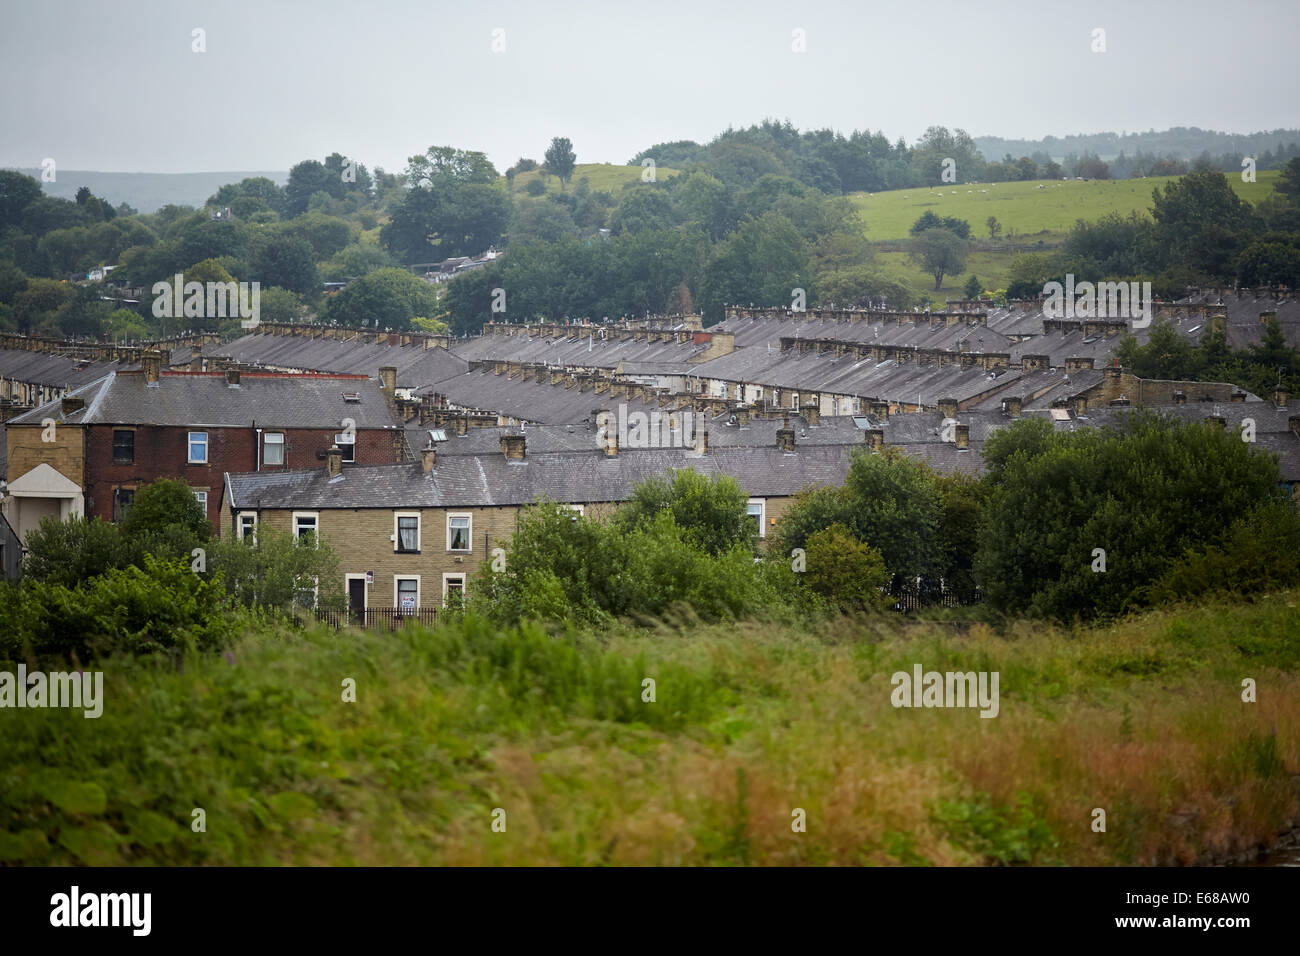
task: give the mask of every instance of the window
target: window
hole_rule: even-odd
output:
[[[338,433],[335,437],[335,441],[342,453],[342,461],[346,463],[355,463],[355,432]]]
[[[747,513],[750,518],[756,522],[756,530],[760,538],[765,538],[765,499],[749,499],[747,506]]]
[[[208,436],[206,432],[188,432],[188,463],[208,463]]]
[[[395,577],[395,606],[399,612],[413,612],[419,608],[419,577]]]
[[[236,531],[238,539],[248,543],[256,543],[256,513],[240,513],[237,518]]]
[[[207,491],[192,490],[193,495],[203,511],[205,516],[207,515]]]
[[[472,522],[471,516],[467,514],[449,514],[447,521],[447,551],[471,552],[472,548],[471,544]]]
[[[294,512],[293,520],[294,535],[300,545],[317,547],[318,517],[317,513],[306,513]]]
[[[134,489],[117,488],[114,493],[113,510],[113,521],[118,524],[125,519],[133,502],[134,494]]]
[[[134,430],[113,430],[113,460],[115,464],[134,464]]]
[[[443,602],[445,606],[456,607],[463,604],[465,593],[465,574],[443,574]]]
[[[581,504],[567,504],[560,507],[573,512],[578,516],[584,516],[585,512],[585,506]]]
[[[312,608],[316,606],[318,595],[318,579],[314,578],[303,577],[297,581],[296,594],[296,600],[299,605],[305,608]]]
[[[397,513],[395,517],[396,526],[395,543],[395,552],[402,553],[418,553],[420,549],[420,543],[419,514]]]
[[[264,447],[263,456],[263,465],[282,465],[284,461],[284,449],[285,437],[283,433],[273,432],[265,432],[263,438]]]

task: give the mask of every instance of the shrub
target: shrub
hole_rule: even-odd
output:
[[[223,646],[235,630],[236,620],[225,612],[223,590],[218,580],[210,583],[191,571],[187,561],[165,562],[146,555],[143,568],[112,569],[77,588],[31,581],[6,587],[0,605],[9,624],[0,635],[0,659],[17,660],[33,654],[40,659],[85,661],[114,653],[145,654],[186,649],[207,650]]]
[[[28,534],[25,544],[27,553],[21,570],[25,579],[73,588],[80,582],[103,574],[112,569],[123,567],[129,563],[129,548],[115,526],[98,517],[88,520],[80,515],[64,521],[50,515],[40,521],[39,526]]]

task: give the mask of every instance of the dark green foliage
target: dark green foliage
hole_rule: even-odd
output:
[[[618,508],[615,525],[625,531],[652,524],[661,512],[667,512],[688,541],[714,556],[719,556],[738,546],[752,549],[757,537],[757,529],[747,513],[748,495],[732,477],[724,475],[705,476],[688,468],[675,471],[670,477],[653,476],[637,484],[630,500]]]
[[[1231,433],[1203,424],[1185,426],[1151,413],[1135,413],[1117,427],[1056,433],[1039,423],[1021,422],[991,437],[984,448],[990,466],[989,499],[983,542],[975,562],[976,574],[995,609],[1063,619],[1122,613],[1142,603],[1142,591],[1161,579],[1184,552],[1217,544],[1235,521],[1272,500],[1278,489],[1277,463]],[[1098,548],[1105,552],[1105,572],[1095,571]]]
[[[37,529],[28,533],[25,543],[27,551],[22,568],[24,579],[71,587],[129,563],[131,550],[115,526],[97,517],[88,520],[80,515],[63,521],[51,516],[42,519]]]
[[[7,625],[0,633],[0,658],[14,662],[33,655],[42,662],[83,662],[114,653],[141,654],[189,649],[208,650],[219,648],[232,636],[237,622],[225,612],[224,591],[219,582],[210,582],[193,573],[187,561],[164,562],[146,555],[142,567],[115,568],[73,590],[60,584],[31,581],[0,588],[0,613]]]
[[[803,573],[806,585],[833,607],[842,611],[884,609],[891,601],[884,589],[889,584],[889,575],[879,551],[855,538],[843,524],[836,523],[811,535],[806,543],[806,568]]]

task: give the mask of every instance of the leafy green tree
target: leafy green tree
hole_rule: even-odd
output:
[[[32,177],[14,170],[0,170],[0,229],[17,224],[22,221],[25,209],[42,197],[42,189],[39,181]]]
[[[570,140],[566,137],[554,137],[544,155],[544,159],[547,169],[560,180],[562,192],[565,185],[572,175],[576,164],[576,157]]]
[[[909,248],[909,258],[935,279],[934,291],[941,290],[944,276],[950,274],[958,274],[965,270],[970,243],[945,228],[934,228],[925,230],[912,238]]]
[[[883,301],[892,309],[906,309],[911,307],[914,297],[909,287],[878,272],[868,265],[853,268],[818,273],[816,282],[817,302],[820,306],[863,307]]]
[[[90,519],[78,516],[63,520],[50,516],[43,519],[37,528],[28,533],[24,546],[27,550],[22,569],[24,578],[73,588],[82,582],[129,563],[129,550],[115,526],[97,517]]]
[[[1195,172],[1153,190],[1152,216],[1155,224],[1144,254],[1159,268],[1174,263],[1215,277],[1229,278],[1234,257],[1248,243],[1258,224],[1251,207],[1235,193],[1222,173],[1210,171]]]
[[[715,557],[739,545],[752,549],[759,533],[747,513],[748,494],[729,475],[705,476],[689,468],[676,470],[671,477],[653,476],[637,483],[630,499],[617,510],[615,524],[628,531],[650,522],[661,512],[668,512],[687,540]]]
[[[277,323],[285,323],[302,322],[305,312],[303,300],[290,290],[274,286],[260,289],[260,320],[264,322]]]
[[[968,279],[963,290],[965,297],[970,300],[976,299],[983,291],[983,284],[973,273]]]
[[[385,249],[371,243],[353,242],[335,254],[319,268],[322,280],[333,282],[344,281],[366,275],[377,269],[395,267],[401,265]]]
[[[183,481],[171,479],[160,479],[139,488],[121,526],[121,532],[134,550],[134,563],[142,567],[140,555],[149,554],[162,559],[190,560],[192,548],[205,546],[211,537],[211,525],[203,507],[199,504],[188,484]]]
[[[1282,168],[1274,184],[1274,191],[1291,203],[1300,205],[1300,155],[1290,159]]]
[[[623,198],[614,209],[609,220],[611,231],[616,234],[634,233],[671,228],[674,224],[674,214],[671,202],[666,191],[647,185],[626,190]]]
[[[524,192],[531,197],[539,197],[545,194],[546,190],[546,185],[539,177],[528,181],[524,188]]]
[[[340,579],[338,556],[327,542],[320,542],[317,548],[299,547],[295,538],[286,532],[264,526],[258,528],[254,540],[226,537],[213,542],[207,550],[208,570],[219,578],[233,600],[242,606],[285,612],[292,608],[298,594],[304,589],[317,588],[317,603],[319,607],[340,608],[345,605]]]
[[[290,217],[299,216],[307,211],[312,197],[316,192],[324,192],[332,197],[335,190],[342,186],[337,173],[329,169],[322,163],[316,160],[305,160],[291,167],[284,191],[284,211]]]
[[[1069,620],[1122,613],[1143,603],[1143,590],[1159,580],[1183,553],[1220,542],[1237,519],[1270,502],[1278,492],[1278,466],[1273,457],[1257,453],[1234,432],[1200,424],[1187,424],[1140,411],[1113,427],[1054,433],[1046,423],[1023,420],[992,436],[985,445],[986,460],[994,462],[986,478],[989,496],[985,529],[974,572],[994,608],[1000,611]]]
[[[986,225],[989,235],[989,239],[997,241],[1003,228],[995,216],[989,216],[986,221]]]
[[[916,236],[930,229],[945,229],[963,239],[971,239],[971,227],[968,221],[955,217],[940,217],[932,211],[928,210],[914,222],[910,230],[910,235]]]
[[[890,580],[880,552],[855,538],[843,524],[834,523],[828,527],[812,534],[807,540],[805,582],[816,593],[826,599],[829,604],[843,611],[876,609],[883,610],[890,602],[885,589]]]
[[[325,319],[332,323],[350,326],[371,326],[379,328],[407,329],[413,317],[434,314],[438,311],[437,294],[430,284],[403,269],[383,268],[374,271],[350,283],[340,292],[330,297],[325,312]]]
[[[483,152],[462,150],[447,146],[430,146],[424,154],[410,157],[405,174],[406,183],[412,190],[424,187],[430,187],[440,190],[451,186],[477,184],[492,185],[498,178],[497,170]]]
[[[728,238],[714,247],[704,270],[698,300],[709,322],[720,321],[725,303],[790,302],[794,288],[803,288],[811,298],[813,293],[807,245],[788,218],[777,212],[769,212],[758,218],[746,218]]]
[[[304,296],[317,296],[321,287],[315,263],[315,254],[311,245],[305,239],[284,235],[272,235],[261,238],[254,243],[249,264],[250,274],[264,286],[276,286]]]

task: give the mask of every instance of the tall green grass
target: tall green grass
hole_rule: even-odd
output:
[[[105,706],[98,721],[59,710],[0,710],[0,861],[12,864],[842,864],[1131,864],[1197,861],[1265,842],[1300,816],[1293,775],[1300,766],[1300,616],[1293,593],[1253,603],[1171,609],[1091,631],[1016,624],[1000,634],[978,623],[967,631],[884,616],[832,620],[812,629],[762,622],[703,627],[688,616],[650,628],[552,634],[532,626],[506,632],[473,618],[391,633],[263,628],[246,634],[228,654],[194,654],[168,665],[124,658],[105,661]],[[889,676],[916,663],[933,670],[999,670],[1001,715],[983,720],[974,709],[893,709]],[[1241,680],[1257,681],[1258,703],[1241,702]],[[1107,810],[1107,832],[1092,832],[1092,810]],[[795,808],[806,811],[807,832],[791,830]],[[195,808],[206,811],[206,832],[191,829]],[[342,701],[345,678],[355,681],[356,703]],[[491,829],[496,808],[506,811],[506,832]]]

